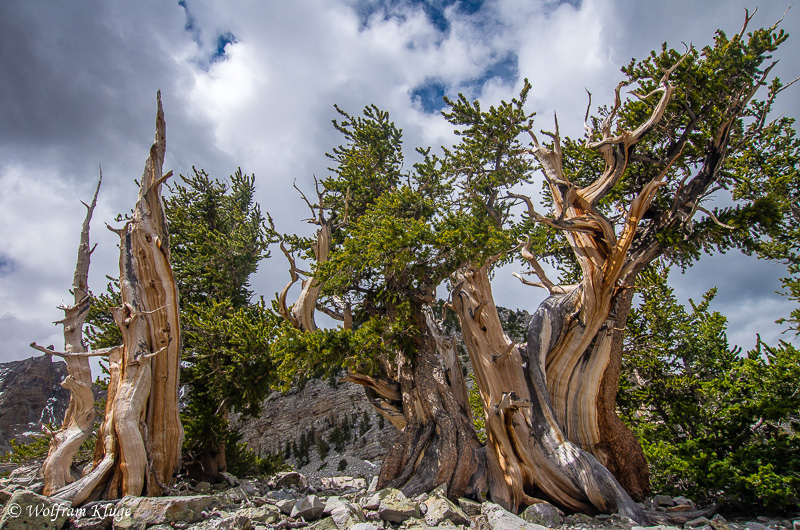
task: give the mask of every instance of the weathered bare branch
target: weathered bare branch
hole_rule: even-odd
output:
[[[108,354],[97,350],[93,350],[81,352],[64,352],[52,350],[48,348],[40,346],[36,342],[32,342],[29,346],[36,350],[47,354],[51,356],[55,356],[63,358],[73,358],[90,357],[103,356]]]
[[[696,210],[704,213],[709,216],[712,221],[719,226],[724,228],[733,230],[735,227],[721,222],[712,212],[705,208],[701,206],[697,205]]]
[[[530,250],[530,239],[528,236],[525,242],[521,244],[520,252],[522,256],[531,266],[533,270],[540,280],[545,288],[553,295],[555,285],[547,276],[544,270],[536,258]]]
[[[338,382],[348,382],[357,384],[371,388],[381,396],[391,401],[398,402],[402,401],[402,395],[399,383],[380,376],[373,377],[357,373],[350,372]]]

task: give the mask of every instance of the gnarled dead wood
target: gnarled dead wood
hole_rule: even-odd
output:
[[[166,142],[164,117],[159,92],[155,140],[146,163],[133,215],[123,229],[114,231],[120,235],[120,282],[122,306],[114,310],[114,318],[122,333],[123,347],[109,356],[111,376],[104,420],[98,432],[98,442],[92,467],[82,479],[54,493],[56,497],[71,500],[75,506],[91,498],[118,498],[124,495],[158,496],[164,493],[161,485],[169,485],[179,464],[183,431],[178,413],[178,375],[180,359],[180,331],[177,287],[170,267],[169,236],[160,193],[161,186],[172,173],[162,174]],[[142,430],[142,420],[148,433],[147,446]]]
[[[562,430],[547,389],[544,370],[545,360],[536,350],[547,351],[562,338],[560,327],[570,312],[557,319],[541,306],[530,327],[528,352],[523,351],[504,335],[493,300],[487,265],[478,269],[470,268],[461,271],[453,278],[458,286],[454,291],[453,304],[460,319],[465,342],[484,404],[488,451],[488,478],[489,492],[493,500],[511,510],[534,501],[527,492],[537,487],[557,503],[570,509],[591,513],[595,511],[618,512],[644,523],[646,517],[607,470],[591,455],[570,441]],[[566,294],[553,295],[549,300],[573,300],[579,297],[576,289]],[[475,321],[471,308],[484,305],[482,325]],[[495,359],[500,355],[508,356],[510,362],[498,363]],[[525,363],[528,367],[527,371],[518,370]]]
[[[402,354],[397,355],[397,375],[402,398],[402,412],[406,423],[398,439],[384,458],[378,481],[378,488],[393,487],[400,489],[409,497],[430,491],[441,484],[446,484],[448,497],[455,498],[474,493],[475,476],[479,468],[479,444],[464,404],[456,397],[458,393],[442,359],[438,354],[436,341],[428,326],[436,323],[426,315],[421,306],[415,313],[416,328],[422,331],[415,339],[416,344],[413,361]]]
[[[68,375],[60,385],[70,391],[70,401],[61,428],[56,432],[51,441],[48,455],[43,464],[42,471],[44,479],[44,495],[50,495],[74,480],[70,471],[74,457],[82,444],[91,433],[95,418],[94,398],[90,366],[82,334],[83,324],[88,313],[91,302],[88,286],[88,273],[93,249],[90,245],[89,234],[90,223],[102,180],[102,171],[91,202],[86,206],[87,211],[82,227],[72,290],[75,303],[71,306],[61,306],[66,316],[56,324],[63,324],[66,351],[59,353],[40,347],[34,342],[31,346],[47,354],[61,356],[66,363]]]

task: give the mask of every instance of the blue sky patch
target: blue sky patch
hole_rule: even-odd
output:
[[[12,259],[4,254],[0,254],[0,276],[8,274],[14,269]]]
[[[467,93],[470,98],[477,96],[482,91],[485,84],[490,81],[499,79],[503,84],[512,85],[517,81],[519,75],[518,58],[516,54],[510,53],[508,55],[498,58],[485,69],[480,76],[461,82],[461,90]],[[448,86],[441,79],[427,79],[424,83],[408,91],[412,101],[418,101],[423,111],[427,113],[436,113],[445,107],[442,97],[446,95],[455,99],[456,93],[448,93]]]
[[[231,32],[227,32],[217,37],[216,48],[209,62],[217,62],[225,59],[226,53],[226,48],[229,44],[233,44],[237,42],[235,36]]]
[[[226,46],[238,42],[232,32],[227,32],[218,35],[214,44],[214,48],[209,57],[203,57],[196,60],[198,65],[207,70],[211,64],[222,61],[226,59]],[[202,32],[198,26],[195,18],[191,11],[187,0],[179,0],[178,5],[184,10],[186,18],[184,30],[191,34],[193,40],[202,50],[203,46]]]
[[[373,16],[377,15],[384,19],[400,16],[398,12],[403,6],[418,7],[422,9],[433,26],[444,34],[450,30],[450,24],[445,15],[445,10],[454,5],[457,12],[468,15],[476,13],[483,5],[486,0],[356,0],[354,9],[359,16],[361,27],[366,27],[369,21]]]
[[[434,113],[439,111],[445,107],[443,99],[445,92],[445,85],[441,82],[437,80],[426,80],[425,83],[416,87],[410,91],[410,96],[413,101],[419,101],[423,111],[427,113]]]
[[[189,9],[188,5],[186,0],[179,0],[178,5],[184,10],[186,18],[184,29],[191,34],[194,41],[199,45],[201,44],[200,37],[200,31],[196,24],[196,20],[194,16]]]

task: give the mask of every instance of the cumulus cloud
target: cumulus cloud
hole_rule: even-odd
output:
[[[528,102],[542,128],[550,128],[555,111],[566,134],[581,135],[588,88],[598,103],[610,100],[622,64],[659,46],[661,42],[707,44],[718,26],[732,32],[739,29],[747,2],[650,2],[599,0],[578,2],[493,0],[479,1],[429,0],[302,0],[276,3],[203,0],[116,2],[81,0],[51,4],[47,10],[25,0],[0,2],[0,124],[0,298],[4,347],[0,361],[27,357],[29,341],[57,341],[51,321],[61,317],[54,306],[68,296],[83,208],[78,201],[90,198],[100,163],[105,177],[91,236],[98,243],[89,280],[94,291],[103,291],[107,274],[116,274],[116,238],[102,225],[130,208],[136,192],[132,179],[139,177],[154,131],[155,91],[162,90],[167,122],[167,169],[186,174],[193,164],[220,178],[240,168],[257,176],[257,199],[283,232],[310,231],[300,220],[307,212],[290,183],[309,189],[314,174],[324,178],[328,162],[324,154],[340,142],[329,121],[335,117],[334,102],[353,114],[372,102],[387,110],[404,131],[410,159],[414,147],[452,143],[453,133],[437,112],[440,96],[464,93],[492,105],[515,96],[527,76],[535,86]],[[774,284],[780,270],[728,256],[741,269],[732,276],[752,286],[752,308],[778,307],[772,288],[748,277],[769,277]],[[255,289],[269,299],[286,281],[285,265],[279,253],[263,265],[254,282]],[[497,276],[498,299],[506,305],[532,308],[535,298],[502,270]],[[763,6],[754,23],[768,24],[780,17],[784,6]],[[737,310],[725,292],[737,290],[736,284],[720,288],[720,310]],[[784,54],[786,78],[799,71],[797,59]],[[783,25],[790,31],[799,25],[798,15],[790,12]],[[787,115],[800,116],[796,103],[785,97]],[[767,326],[768,322],[742,322],[743,327]]]

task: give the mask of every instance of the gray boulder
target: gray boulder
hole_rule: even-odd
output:
[[[314,495],[310,495],[297,501],[290,514],[291,517],[301,517],[306,520],[315,520],[320,518],[323,514],[324,508],[324,504],[318,496]]]
[[[407,519],[412,518],[420,518],[420,513],[419,506],[414,501],[410,500],[398,489],[388,488],[379,493],[382,493],[378,511],[380,518],[386,521],[397,523],[401,523]]]
[[[309,528],[315,530],[338,530],[336,524],[331,517],[327,517],[320,520],[311,525]]]
[[[278,489],[285,488],[302,489],[308,487],[308,480],[305,476],[298,472],[287,472],[278,477],[275,483],[275,488]]]
[[[208,519],[191,527],[191,530],[249,530],[253,529],[250,519],[243,515],[237,513],[235,514],[220,518]]]
[[[237,513],[242,515],[254,522],[268,524],[277,523],[281,518],[281,512],[277,507],[269,504],[265,504],[259,507],[251,507],[238,511]]]
[[[128,496],[119,501],[115,509],[115,529],[136,529],[155,524],[169,524],[178,522],[193,523],[201,521],[204,517],[203,512],[220,506],[220,501],[212,496],[192,495],[194,496],[136,497]]]
[[[531,505],[526,508],[520,516],[521,518],[530,523],[544,526],[550,528],[560,525],[563,520],[563,513],[552,505],[546,502],[541,502]]]
[[[72,510],[69,504],[25,490],[17,490],[10,497],[3,510],[0,520],[0,529],[7,530],[28,530],[32,529],[43,530],[58,530],[62,528],[72,514]]]
[[[469,525],[470,521],[469,516],[460,508],[445,497],[436,495],[438,496],[433,496],[426,500],[424,504],[427,509],[424,518],[426,524],[430,526],[436,526],[448,521],[456,525]]]
[[[476,516],[481,514],[481,504],[475,501],[469,499],[463,498],[459,498],[458,503],[463,512],[469,516]]]
[[[547,530],[544,526],[528,522],[521,518],[507,511],[497,504],[487,502],[482,504],[482,515],[485,516],[488,527],[492,530]]]
[[[352,526],[349,530],[383,530],[384,526],[379,526],[374,523],[370,522],[361,522],[363,523],[358,523]]]
[[[366,522],[364,515],[360,507],[352,503],[346,501],[342,501],[332,508],[331,513],[331,517],[336,525],[337,529],[342,530],[349,529],[353,526],[359,523]]]

